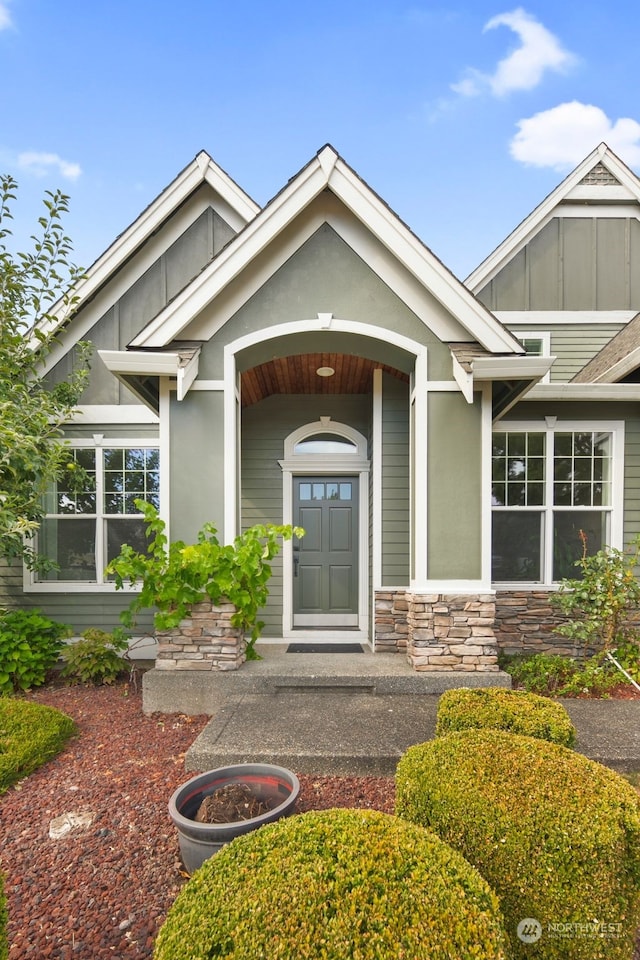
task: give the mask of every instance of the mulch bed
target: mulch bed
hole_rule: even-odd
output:
[[[183,756],[210,718],[178,715],[143,716],[140,693],[123,684],[112,687],[47,687],[31,693],[29,699],[55,707],[73,717],[81,731],[58,757],[0,797],[0,870],[4,871],[9,913],[10,960],[26,958],[65,960],[103,960],[117,958],[151,958],[158,928],[187,878],[180,860],[177,836],[166,807],[172,792],[186,779]],[[296,808],[298,812],[335,807],[369,807],[393,813],[395,792],[393,778],[345,778],[300,776],[301,790]],[[48,836],[51,821],[69,812],[90,812],[91,826],[56,841]]]

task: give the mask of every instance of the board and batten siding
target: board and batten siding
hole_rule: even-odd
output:
[[[640,310],[640,223],[636,218],[588,217],[564,217],[552,218],[499,272],[476,296],[491,310]]]
[[[299,427],[319,420],[321,416],[329,416],[332,420],[350,425],[366,436],[370,433],[371,399],[369,395],[273,395],[259,403],[245,408],[242,413],[241,436],[241,523],[243,530],[257,523],[283,523],[283,478],[279,461],[283,458],[285,438]],[[265,624],[263,637],[278,637],[282,635],[283,584],[281,554],[272,563],[273,574],[269,584],[269,599],[265,609],[259,613]],[[322,471],[322,460],[319,456],[318,471]]]
[[[410,578],[409,420],[409,388],[407,384],[385,373],[383,377],[382,428],[382,541],[381,586],[397,586],[408,585]]]
[[[140,403],[107,369],[98,355],[98,350],[124,350],[131,341],[212,258],[234,235],[233,229],[209,206],[184,231],[97,321],[82,339],[91,343],[93,348],[91,380],[81,400],[86,404]],[[58,362],[49,375],[51,382],[56,383],[68,378],[74,364],[76,352],[74,348]],[[81,309],[71,325],[81,320],[83,313]]]

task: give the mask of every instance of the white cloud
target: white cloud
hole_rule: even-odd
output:
[[[79,164],[66,161],[56,154],[41,152],[30,151],[20,153],[17,158],[18,167],[38,177],[42,177],[48,174],[51,168],[56,168],[63,178],[74,181],[81,175],[82,171]]]
[[[7,29],[12,26],[12,21],[10,13],[8,7],[7,3],[0,0],[0,30]]]
[[[486,90],[497,96],[503,96],[515,90],[531,90],[540,83],[546,71],[562,72],[570,68],[576,60],[573,54],[563,48],[557,37],[522,8],[497,15],[486,23],[484,31],[507,25],[519,38],[522,44],[499,62],[493,74],[485,74],[473,68],[468,69],[461,81],[451,86],[454,91],[463,96],[478,95]]]
[[[518,122],[518,132],[510,143],[510,152],[513,158],[525,164],[562,170],[573,167],[582,160],[601,142],[605,142],[630,166],[640,167],[640,123],[630,118],[620,118],[614,122],[598,107],[573,101],[555,107]]]

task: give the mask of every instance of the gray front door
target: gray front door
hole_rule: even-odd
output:
[[[331,628],[358,626],[358,476],[315,477],[294,477],[294,524],[304,527],[305,537],[294,542],[293,559],[293,627]]]

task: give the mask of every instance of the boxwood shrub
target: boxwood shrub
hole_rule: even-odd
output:
[[[640,924],[640,797],[621,775],[566,748],[541,740],[497,730],[466,730],[409,748],[398,763],[396,811],[400,816],[432,830],[472,862],[499,896],[515,958],[554,960],[630,960],[634,935]],[[518,925],[529,918],[540,925],[538,941],[525,943],[518,935]]]
[[[66,741],[75,731],[75,725],[72,719],[54,708],[12,697],[0,696],[0,794],[6,791],[13,783],[27,776],[61,751]]]
[[[496,897],[478,873],[457,853],[431,833],[387,814],[368,810],[332,810],[294,815],[234,840],[199,868],[177,897],[156,939],[154,960],[209,960],[214,957],[248,960],[264,957],[270,960],[341,960],[348,957],[352,960],[452,960],[508,957],[506,938]]]
[[[456,730],[490,728],[505,730],[550,741],[568,747],[574,746],[576,731],[566,710],[562,705],[547,698],[523,691],[515,691],[498,688],[461,688],[447,691],[441,695],[438,705],[436,734],[440,736]]]
[[[4,876],[0,872],[0,960],[7,960],[8,956],[8,946],[7,927],[8,917],[7,912],[6,897],[4,889]]]

